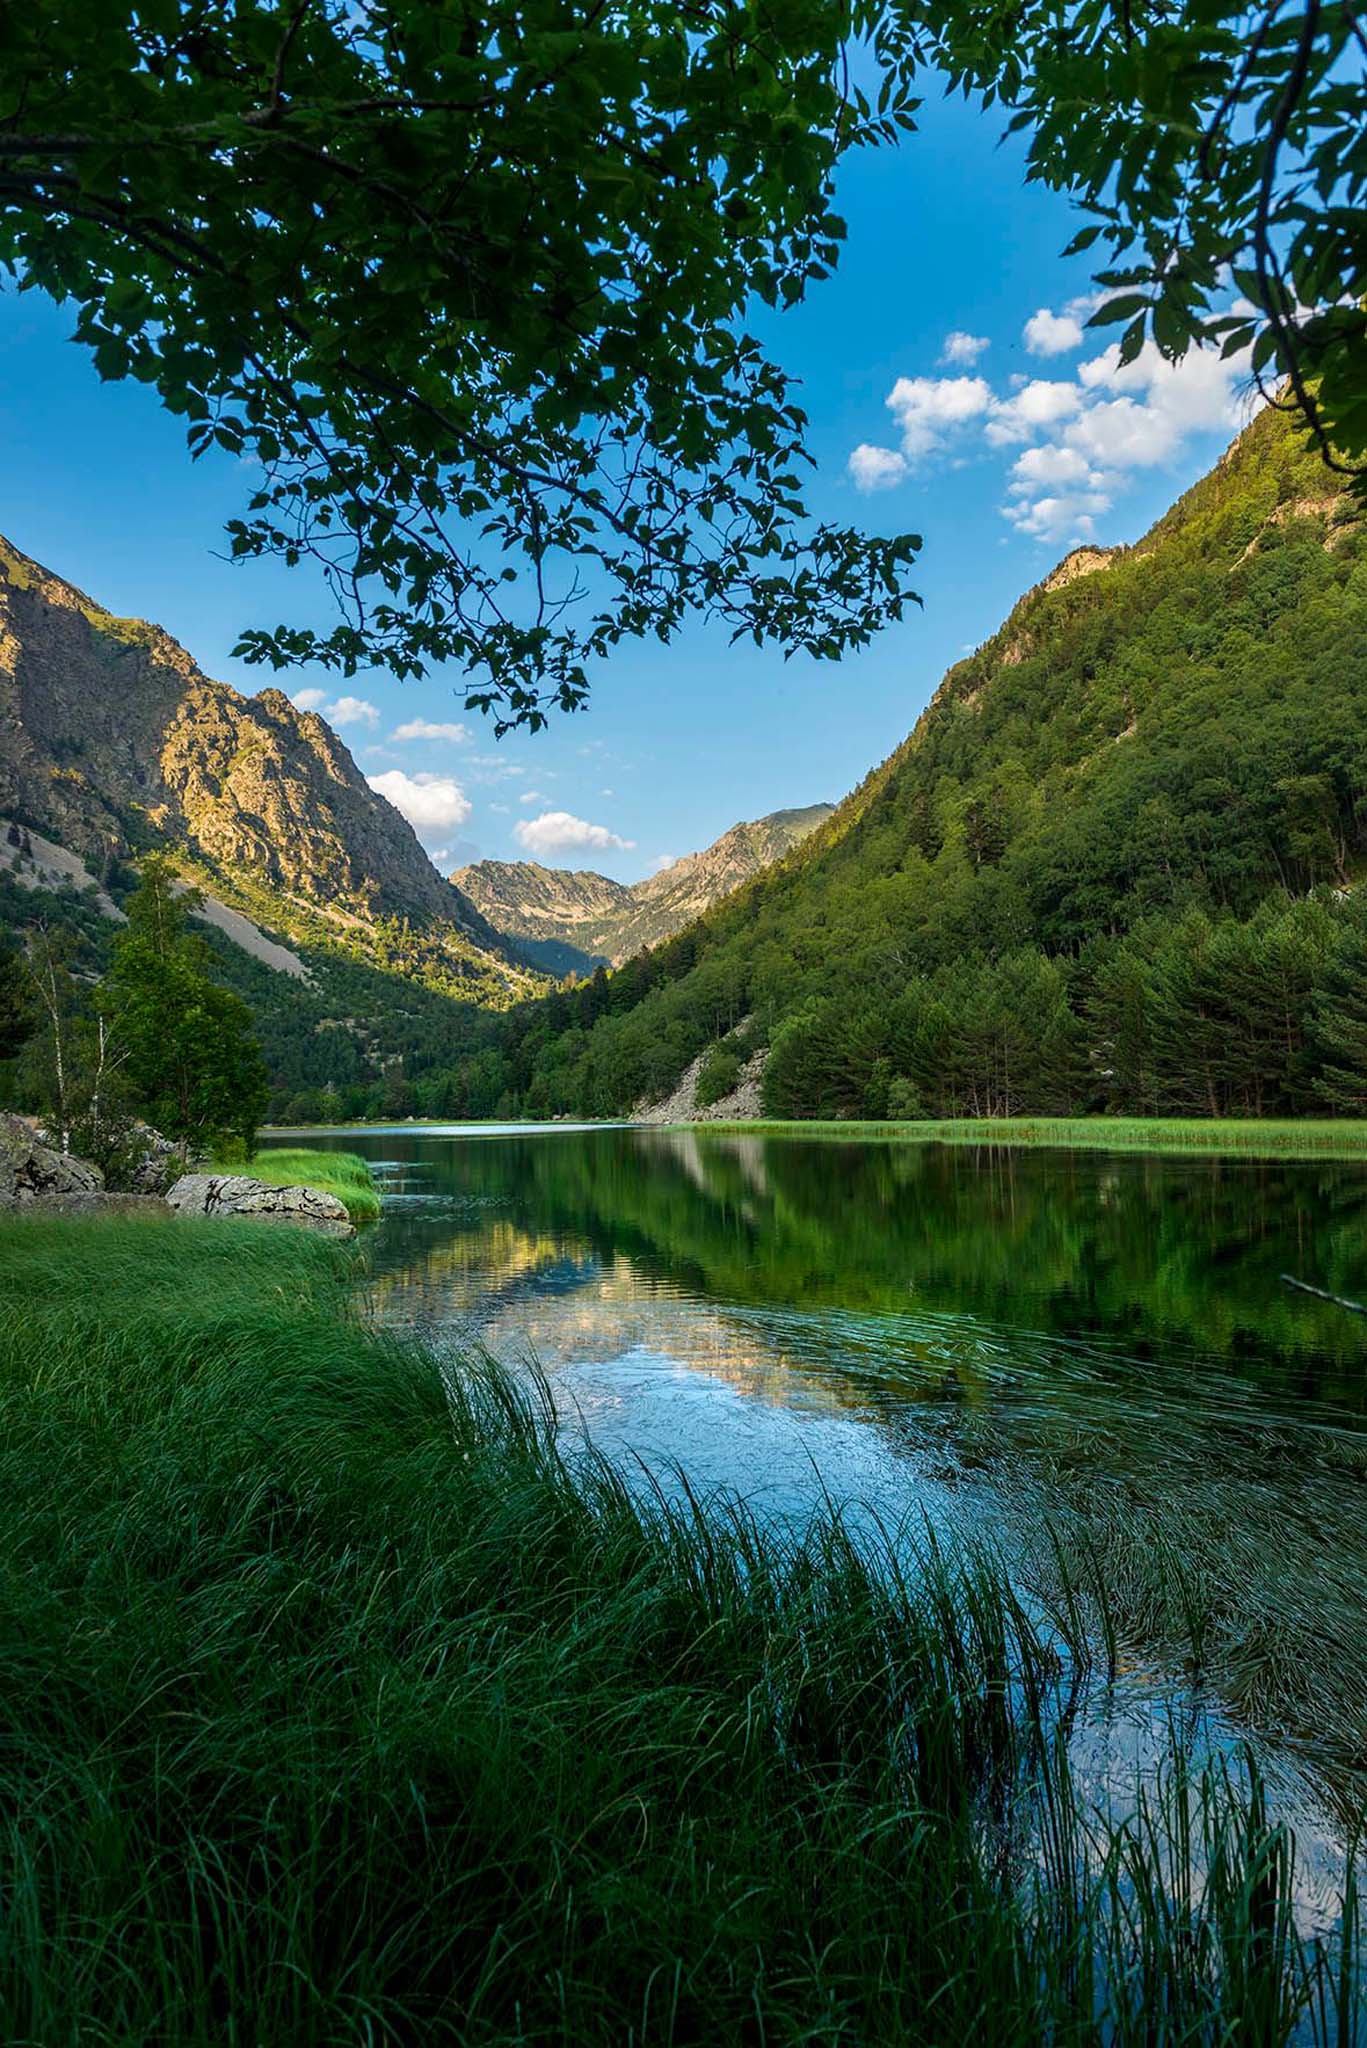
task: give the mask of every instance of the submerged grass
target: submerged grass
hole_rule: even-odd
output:
[[[1275,1157],[1355,1157],[1367,1155],[1367,1119],[1244,1119],[1144,1118],[1095,1116],[899,1121],[788,1121],[714,1122],[707,1129],[854,1140],[906,1139],[949,1144],[1227,1154]]]
[[[1054,1627],[1028,1617],[994,1565],[855,1544],[835,1518],[798,1537],[761,1529],[739,1504],[642,1502],[602,1462],[562,1463],[543,1393],[476,1361],[450,1379],[433,1358],[346,1319],[347,1254],[330,1244],[227,1222],[13,1218],[0,1233],[0,2004],[13,2042],[902,2043],[1150,2043],[1359,2039],[1361,2006],[1353,1941],[1318,1943],[1296,1933],[1294,1844],[1268,1817],[1255,1772],[1183,1764],[1107,1816],[1092,1812],[1071,1778],[1065,1745],[1088,1655],[1083,1624],[1065,1599]]]
[[[280,1181],[311,1186],[337,1196],[345,1204],[352,1222],[373,1221],[381,1214],[381,1200],[368,1163],[358,1154],[304,1148],[278,1147],[255,1153],[243,1171]]]

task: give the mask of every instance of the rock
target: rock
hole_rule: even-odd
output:
[[[103,1189],[103,1176],[94,1165],[46,1146],[23,1118],[10,1114],[0,1114],[0,1205],[25,1203],[51,1196],[92,1193]]]
[[[141,1122],[135,1122],[129,1137],[142,1155],[128,1176],[128,1187],[134,1194],[163,1195],[173,1177],[179,1148],[153,1127]]]
[[[645,1098],[632,1111],[632,1121],[645,1124],[668,1124],[725,1121],[763,1121],[762,1078],[769,1049],[761,1047],[742,1064],[732,1091],[706,1107],[699,1107],[696,1100],[698,1082],[709,1048],[690,1063],[669,1095],[657,1101]]]
[[[256,1217],[301,1225],[339,1238],[355,1235],[344,1204],[333,1194],[305,1185],[271,1184],[245,1175],[194,1173],[180,1177],[166,1194],[165,1201],[173,1209],[188,1215]]]

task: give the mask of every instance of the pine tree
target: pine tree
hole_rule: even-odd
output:
[[[202,899],[197,890],[176,890],[176,869],[165,857],[154,856],[144,861],[141,882],[127,904],[128,924],[116,942],[113,966],[100,998],[106,1015],[117,1016],[120,1036],[127,1052],[126,1077],[140,1108],[160,1130],[186,1148],[233,1135],[250,1147],[267,1104],[267,1076],[246,1003],[212,980],[208,945],[188,929],[189,915]]]
[[[1312,1008],[1309,1036],[1312,1054],[1319,1069],[1314,1082],[1315,1092],[1334,1108],[1356,1115],[1367,1113],[1367,916],[1357,904],[1342,925],[1337,945]]]

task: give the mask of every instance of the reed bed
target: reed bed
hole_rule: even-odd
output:
[[[353,1223],[377,1220],[381,1212],[381,1200],[368,1163],[358,1154],[318,1149],[279,1147],[257,1151],[241,1170],[271,1180],[311,1186],[334,1195],[343,1202]]]
[[[834,1514],[799,1535],[761,1528],[738,1501],[668,1503],[589,1456],[561,1461],[545,1388],[473,1358],[457,1371],[348,1318],[349,1251],[245,1223],[12,1218],[0,1226],[0,2000],[10,2042],[341,2043],[1095,2043],[1356,2042],[1362,2022],[1353,1897],[1335,1939],[1297,1932],[1294,1841],[1271,1817],[1252,1764],[1171,1767],[1093,1812],[1069,1772],[1068,1733],[1088,1684],[1090,1632],[1077,1601],[1027,1613],[994,1561],[853,1538]]]
[[[1221,1154],[1285,1158],[1360,1157],[1367,1155],[1367,1119],[1233,1119],[1039,1116],[1031,1117],[897,1121],[784,1121],[714,1122],[706,1129],[851,1140],[909,1140],[947,1144]]]

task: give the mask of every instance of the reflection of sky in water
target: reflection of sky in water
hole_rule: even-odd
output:
[[[1005,1548],[1037,1541],[1051,1501],[1038,1473],[1074,1458],[1090,1460],[1117,1489],[1135,1472],[1167,1474],[1187,1514],[1227,1514],[1228,1488],[1278,1530],[1311,1526],[1359,1628],[1363,1333],[1287,1305],[1279,1270],[1357,1260],[1365,1245],[1360,1192],[1346,1170],[1306,1167],[1273,1177],[1178,1163],[1089,1160],[1065,1179],[1054,1155],[1033,1155],[1018,1174],[957,1161],[937,1179],[847,1187],[848,1147],[804,1187],[783,1184],[783,1141],[696,1141],[692,1133],[581,1133],[559,1126],[541,1140],[484,1129],[477,1145],[412,1133],[335,1134],[334,1142],[367,1152],[386,1191],[385,1219],[371,1238],[371,1311],[448,1352],[479,1345],[507,1363],[539,1362],[570,1436],[582,1431],[626,1472],[671,1494],[733,1489],[760,1515],[800,1519],[827,1506]],[[1202,1754],[1236,1747],[1236,1731],[1213,1709],[1142,1666],[1091,1699],[1070,1743],[1080,1781],[1098,1808],[1162,1768],[1177,1726]],[[1306,1925],[1325,1922],[1343,1865],[1336,1832],[1286,1755],[1268,1762],[1280,1808],[1298,1824],[1297,1895]],[[937,1282],[937,1203],[974,1255],[954,1284]],[[833,1220],[850,1228],[848,1276],[818,1233]],[[636,1200],[650,1174],[662,1204]]]

